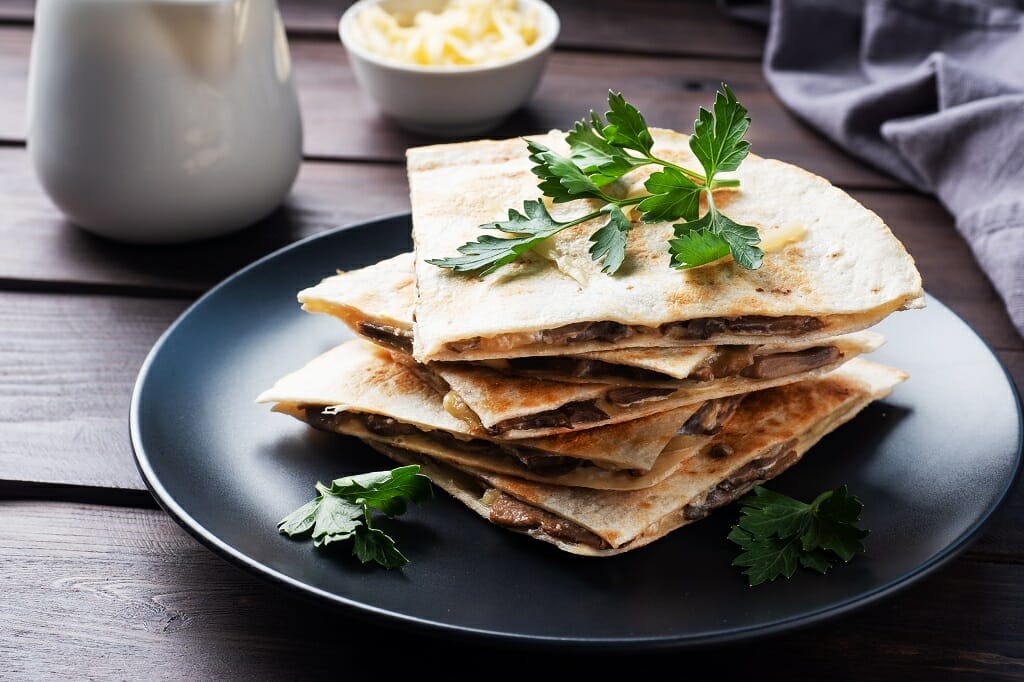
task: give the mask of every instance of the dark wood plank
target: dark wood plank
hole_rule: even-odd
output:
[[[149,347],[186,306],[185,301],[37,294],[16,294],[0,292],[0,365],[0,413],[4,414],[0,428],[0,479],[140,490],[145,488],[134,466],[127,425],[132,385]]]
[[[408,188],[403,168],[391,165],[305,162],[285,206],[263,222],[234,235],[183,246],[131,246],[100,239],[68,223],[44,194],[33,175],[24,148],[0,148],[0,243],[15,245],[19,247],[0,249],[0,280],[22,280],[30,286],[55,280],[75,285],[100,285],[194,296],[254,259],[305,236],[334,227],[394,213],[408,211]]]
[[[559,48],[750,59],[760,59],[763,51],[764,29],[728,19],[711,0],[632,0],[627,8],[618,0],[551,0],[559,15],[562,27],[558,41]],[[337,34],[337,24],[342,12],[353,3],[349,0],[278,0],[288,33],[333,39]],[[32,22],[34,10],[34,0],[0,0],[0,21]],[[628,22],[629,30],[623,30],[623,22]]]
[[[570,126],[592,108],[602,110],[609,87],[621,91],[643,111],[652,125],[689,131],[699,106],[711,103],[714,92],[722,81],[728,82],[751,112],[753,123],[749,137],[756,153],[793,162],[847,187],[899,188],[899,183],[859,163],[785,112],[764,81],[759,64],[753,62],[676,59],[598,54],[556,53],[533,101],[491,135],[508,137]],[[367,159],[403,162],[406,147],[438,141],[397,129],[359,89],[339,42],[294,40],[291,45],[305,129],[305,153],[313,158]],[[26,130],[25,96],[31,34],[28,28],[0,28],[0,88],[5,94],[4,106],[0,108],[0,139],[22,141]]]
[[[27,88],[31,39],[31,30],[27,28],[0,27],[0,90],[3,94],[0,109],[0,141],[23,141],[26,135],[27,125]]]
[[[0,0],[0,20],[9,21],[29,22],[33,20],[35,7],[35,0]]]
[[[161,512],[53,502],[0,502],[0,552],[5,558],[0,584],[4,599],[0,640],[0,669],[18,678],[122,679],[136,676],[139,670],[171,672],[181,679],[316,679],[380,671],[381,659],[365,653],[389,648],[407,664],[425,670],[435,665],[494,666],[518,652],[465,639],[436,638],[365,622],[349,613],[297,598],[239,571],[196,543]],[[800,679],[1019,679],[1024,662],[1020,604],[1024,598],[1024,564],[975,562],[962,558],[900,594],[834,621],[761,641],[680,652],[648,652],[643,655],[644,665],[684,665],[688,677],[719,676],[724,665],[733,679],[762,676],[767,664],[773,676]],[[582,675],[607,672],[610,666],[636,666],[637,656],[579,651],[529,651],[530,667],[568,666]],[[609,595],[609,612],[619,607]]]

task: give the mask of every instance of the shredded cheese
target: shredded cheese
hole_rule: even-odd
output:
[[[510,59],[525,51],[538,38],[538,20],[536,8],[521,11],[516,0],[449,0],[439,12],[389,13],[379,5],[369,5],[355,17],[355,38],[371,53],[393,61],[424,66],[481,65]]]

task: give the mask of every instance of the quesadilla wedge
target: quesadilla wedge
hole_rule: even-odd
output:
[[[275,403],[274,409],[318,427],[362,437],[392,438],[402,436],[405,442],[430,443],[431,448],[443,447],[508,460],[533,471],[563,473],[583,468],[608,470],[630,476],[640,475],[650,470],[667,443],[680,431],[710,433],[720,428],[732,411],[726,408],[739,400],[724,401],[713,411],[700,403],[663,411],[637,420],[555,436],[510,442],[497,439],[446,411],[441,395],[425,384],[404,364],[394,361],[386,351],[357,338],[325,352],[296,371],[289,373],[257,397],[257,403]]]
[[[877,215],[825,179],[789,164],[750,154],[733,176],[742,183],[736,191],[721,191],[717,203],[735,222],[758,227],[766,257],[760,270],[744,270],[730,260],[682,272],[671,267],[667,243],[675,235],[672,223],[635,224],[628,236],[625,262],[614,277],[601,272],[602,264],[591,259],[589,238],[596,226],[588,222],[562,231],[535,250],[485,277],[453,272],[426,262],[455,255],[458,247],[486,233],[479,226],[501,220],[540,194],[521,138],[443,144],[413,148],[406,153],[411,195],[416,284],[414,358],[420,362],[487,359],[578,353],[632,347],[780,343],[821,339],[867,328],[897,310],[924,306],[921,278],[910,255]],[[688,136],[664,129],[652,129],[657,156],[684,166],[699,167],[688,147]],[[551,215],[562,222],[590,212],[584,201],[552,205]],[[563,132],[557,131],[532,138],[561,154],[568,154]],[[638,188],[653,171],[650,166],[636,168],[622,182]]]
[[[572,383],[599,383],[652,388],[694,388],[708,381],[740,375],[758,379],[773,379],[833,364],[843,350],[827,338],[816,341],[791,341],[785,344],[643,348],[588,352],[572,355],[548,355],[487,360],[486,366],[512,376],[528,376]],[[301,290],[297,297],[304,311],[331,315],[342,321],[355,333],[386,348],[409,355],[413,346],[414,258],[413,253],[404,253],[369,266],[327,277],[315,285]]]
[[[727,398],[823,375],[860,354],[873,351],[881,345],[883,337],[874,332],[862,331],[829,340],[828,348],[835,350],[824,364],[816,363],[807,371],[798,364],[804,353],[817,353],[814,349],[770,356],[791,363],[797,371],[759,376],[732,375],[706,381],[676,381],[673,388],[634,387],[609,384],[576,384],[507,375],[478,363],[432,363],[428,368],[418,367],[417,372],[430,371],[449,389],[444,401],[452,413],[468,420],[474,420],[490,435],[508,439],[515,439],[542,432],[551,434],[629,420],[686,405]]]
[[[355,333],[386,348],[412,354],[413,306],[415,301],[414,256],[410,251],[362,268],[334,274],[325,278],[317,284],[299,291],[297,298],[306,312],[332,315],[339,319]]]
[[[485,519],[497,525],[533,537],[571,553],[588,556],[604,556],[618,554],[644,546],[736,500],[756,485],[774,478],[799,461],[820,439],[857,415],[868,404],[889,395],[893,387],[908,377],[901,371],[862,359],[854,359],[826,377],[761,391],[748,396],[732,421],[715,437],[710,447],[697,448],[670,476],[655,485],[640,490],[616,491],[549,485],[496,474],[465,466],[457,466],[376,441],[368,444],[399,464],[420,464],[422,474]]]

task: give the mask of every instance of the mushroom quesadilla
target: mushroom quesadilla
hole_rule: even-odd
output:
[[[665,244],[674,236],[672,223],[649,223],[630,232],[626,261],[614,277],[606,276],[590,255],[588,237],[593,228],[585,223],[553,236],[539,253],[531,252],[487,277],[466,277],[426,262],[446,257],[479,234],[479,226],[495,220],[537,194],[536,181],[521,138],[443,144],[410,149],[407,153],[415,250],[416,314],[412,353],[418,362],[486,359],[565,354],[624,348],[793,342],[827,338],[866,328],[894,311],[923,306],[921,279],[912,259],[879,217],[825,179],[783,162],[749,155],[733,176],[741,180],[742,191],[722,193],[719,203],[735,221],[758,228],[767,257],[759,270],[741,270],[728,261],[682,272],[671,268]],[[689,136],[662,129],[651,129],[658,156],[688,167],[696,163],[688,144]],[[585,215],[587,206],[554,204],[550,214],[562,221]],[[566,154],[565,133],[557,131],[530,139]],[[639,186],[651,169],[637,168],[633,186]]]

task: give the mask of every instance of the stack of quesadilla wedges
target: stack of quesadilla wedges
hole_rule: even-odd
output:
[[[610,555],[643,546],[737,498],[798,462],[815,443],[907,378],[902,371],[863,359],[885,340],[869,328],[895,311],[924,305],[920,277],[910,256],[878,217],[826,181],[787,164],[750,155],[736,175],[742,187],[727,198],[731,218],[758,227],[766,254],[760,270],[743,270],[729,260],[686,271],[671,269],[665,247],[671,224],[643,224],[630,231],[625,264],[615,276],[605,275],[587,252],[588,225],[560,232],[543,247],[485,277],[452,272],[426,262],[452,254],[510,207],[537,196],[536,181],[519,138],[436,145],[408,150],[415,250],[349,272],[332,273],[297,294],[304,311],[335,316],[356,335],[280,379],[257,399],[317,428],[357,437],[397,463],[417,463],[433,482],[489,521],[581,555]],[[692,163],[684,134],[653,130],[661,157],[682,164]],[[648,171],[638,168],[618,190],[641,185]],[[536,139],[558,150],[564,135],[556,131]],[[555,205],[551,214],[566,221],[572,211]]]

